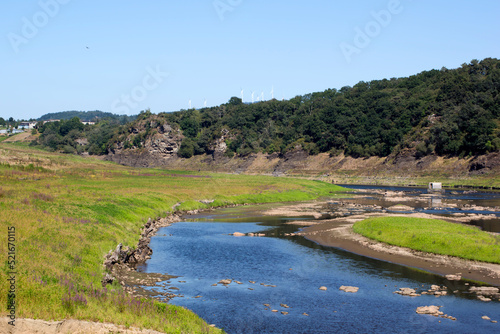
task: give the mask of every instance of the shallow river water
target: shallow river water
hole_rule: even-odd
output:
[[[170,303],[187,307],[206,320],[229,333],[500,333],[500,324],[481,319],[484,315],[500,322],[500,301],[481,302],[467,292],[469,287],[478,283],[463,281],[449,281],[440,276],[403,266],[349,253],[339,249],[323,247],[301,237],[287,237],[283,234],[297,231],[300,227],[283,224],[295,218],[265,217],[260,214],[268,205],[218,210],[199,215],[160,230],[151,242],[153,256],[140,270],[181,276],[167,283],[166,290],[183,296],[172,299]],[[407,287],[428,290],[432,284],[448,287],[448,295],[439,297],[428,295],[410,298],[393,293],[400,288]],[[457,321],[416,314],[416,307],[430,305],[442,306],[441,312],[457,318]],[[266,237],[235,237],[229,234],[234,233],[262,232]],[[338,290],[343,285],[360,287],[358,293],[348,293]],[[479,200],[496,202],[500,196],[493,194]],[[217,283],[223,279],[233,279],[232,283],[226,286]],[[320,290],[321,285],[327,287],[327,291]]]

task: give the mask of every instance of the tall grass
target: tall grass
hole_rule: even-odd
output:
[[[183,308],[146,300],[137,300],[126,295],[118,284],[106,290],[99,287],[103,273],[103,256],[118,244],[136,246],[142,227],[149,217],[155,218],[169,214],[175,204],[182,203],[180,209],[206,208],[199,200],[215,200],[210,206],[250,203],[312,199],[321,196],[332,196],[342,188],[327,183],[304,180],[258,176],[242,176],[131,168],[97,160],[46,152],[4,143],[0,147],[0,225],[6,239],[8,226],[16,226],[17,268],[17,316],[57,320],[68,318],[106,322],[152,329],[171,333],[182,332],[217,332],[194,314]],[[6,305],[8,282],[2,277],[1,282],[0,304]],[[0,253],[7,254],[7,243],[1,242]],[[2,276],[10,270],[3,265]],[[0,315],[7,315],[6,309],[2,307]]]
[[[389,244],[409,248],[420,251],[458,257],[466,259],[494,263],[500,263],[500,236],[482,231],[478,228],[461,224],[447,222],[442,220],[407,217],[377,217],[370,218],[354,224],[354,232],[375,240]]]

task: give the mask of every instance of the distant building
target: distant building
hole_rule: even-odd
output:
[[[37,123],[36,121],[32,121],[28,122],[22,122],[19,124],[19,128],[22,129],[34,129]]]
[[[95,122],[91,121],[81,121],[82,124],[87,125],[95,125]]]
[[[432,182],[428,184],[430,185],[429,186],[428,189],[429,191],[440,192],[443,190],[442,185],[442,183],[438,183]]]
[[[61,120],[59,119],[50,119],[42,122],[44,123],[42,124],[45,124],[51,122],[58,122]]]

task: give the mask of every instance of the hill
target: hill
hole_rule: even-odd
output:
[[[249,104],[236,97],[217,107],[183,110],[177,112],[154,114],[147,110],[140,113],[135,121],[119,126],[110,122],[91,128],[76,131],[68,124],[54,125],[41,134],[39,142],[56,150],[87,152],[92,154],[107,155],[108,159],[124,164],[138,166],[175,166],[179,168],[276,173],[305,170],[312,174],[326,172],[340,168],[370,172],[364,159],[378,162],[373,166],[378,174],[390,169],[395,172],[410,171],[442,170],[447,161],[459,161],[458,166],[448,172],[459,175],[486,173],[498,167],[498,153],[500,146],[500,60],[491,58],[480,61],[474,60],[456,69],[429,70],[409,77],[360,82],[352,87],[347,86],[299,96],[284,101],[272,100]]]
[[[426,71],[406,78],[398,78],[361,82],[352,87],[347,87],[299,96],[287,101],[270,100],[249,105],[234,97],[227,103],[217,107],[160,114],[158,120],[180,129],[185,137],[178,153],[184,157],[206,153],[213,154],[212,143],[224,136],[228,154],[247,155],[251,153],[286,153],[300,146],[310,154],[327,153],[334,155],[342,153],[354,157],[387,156],[408,148],[416,150],[420,157],[431,154],[461,156],[482,154],[500,150],[499,126],[500,122],[500,60],[488,58],[480,62],[475,60],[457,69],[451,70],[446,69]],[[129,140],[139,140],[123,133],[118,139],[125,143]]]
[[[69,120],[74,117],[78,117],[82,121],[88,122],[95,121],[101,119],[112,119],[119,120],[123,124],[134,120],[136,116],[118,115],[108,112],[97,111],[67,111],[51,113],[48,113],[38,118],[38,121],[45,121],[53,119],[64,120]]]

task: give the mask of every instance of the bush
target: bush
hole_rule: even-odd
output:
[[[193,142],[189,138],[185,138],[183,141],[179,150],[177,153],[179,157],[184,158],[191,158],[194,154],[194,146]]]

